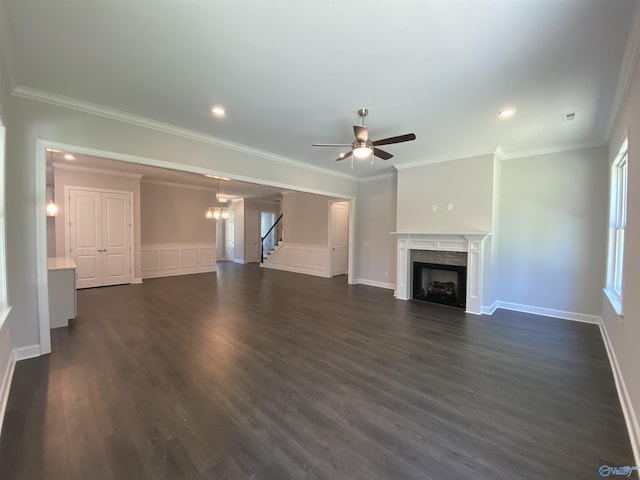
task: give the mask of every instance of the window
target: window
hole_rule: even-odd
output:
[[[0,329],[3,325],[9,312],[7,293],[6,272],[5,243],[5,153],[5,133],[6,131],[1,114],[0,116]]]
[[[611,175],[610,218],[609,237],[607,283],[605,291],[618,315],[623,315],[623,274],[624,240],[627,212],[627,188],[628,166],[628,142],[626,138],[612,166]]]

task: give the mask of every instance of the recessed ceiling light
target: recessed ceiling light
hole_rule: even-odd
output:
[[[219,105],[215,105],[212,109],[213,116],[214,115],[218,117],[224,117],[226,114],[225,108]]]
[[[516,109],[514,108],[509,107],[501,110],[498,113],[498,117],[503,119],[511,117],[516,113]]]
[[[68,153],[64,155],[64,159],[69,160],[75,160],[75,158],[72,154],[68,154]]]

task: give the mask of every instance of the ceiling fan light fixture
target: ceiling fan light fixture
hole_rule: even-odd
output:
[[[353,155],[357,158],[362,159],[366,158],[370,156],[372,152],[372,148],[368,146],[358,146],[353,149]]]

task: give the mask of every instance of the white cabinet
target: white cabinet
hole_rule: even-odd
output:
[[[76,289],[76,265],[72,259],[68,257],[50,257],[48,260],[48,286],[49,302],[50,328],[67,327],[69,319],[75,318],[77,314]]]

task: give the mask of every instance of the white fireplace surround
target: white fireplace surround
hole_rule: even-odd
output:
[[[426,250],[467,252],[467,273],[466,312],[480,315],[482,313],[483,283],[485,262],[484,258],[485,254],[484,241],[491,233],[481,232],[449,233],[413,233],[391,232],[397,239],[397,253],[396,298],[403,300],[411,299],[411,250]]]

